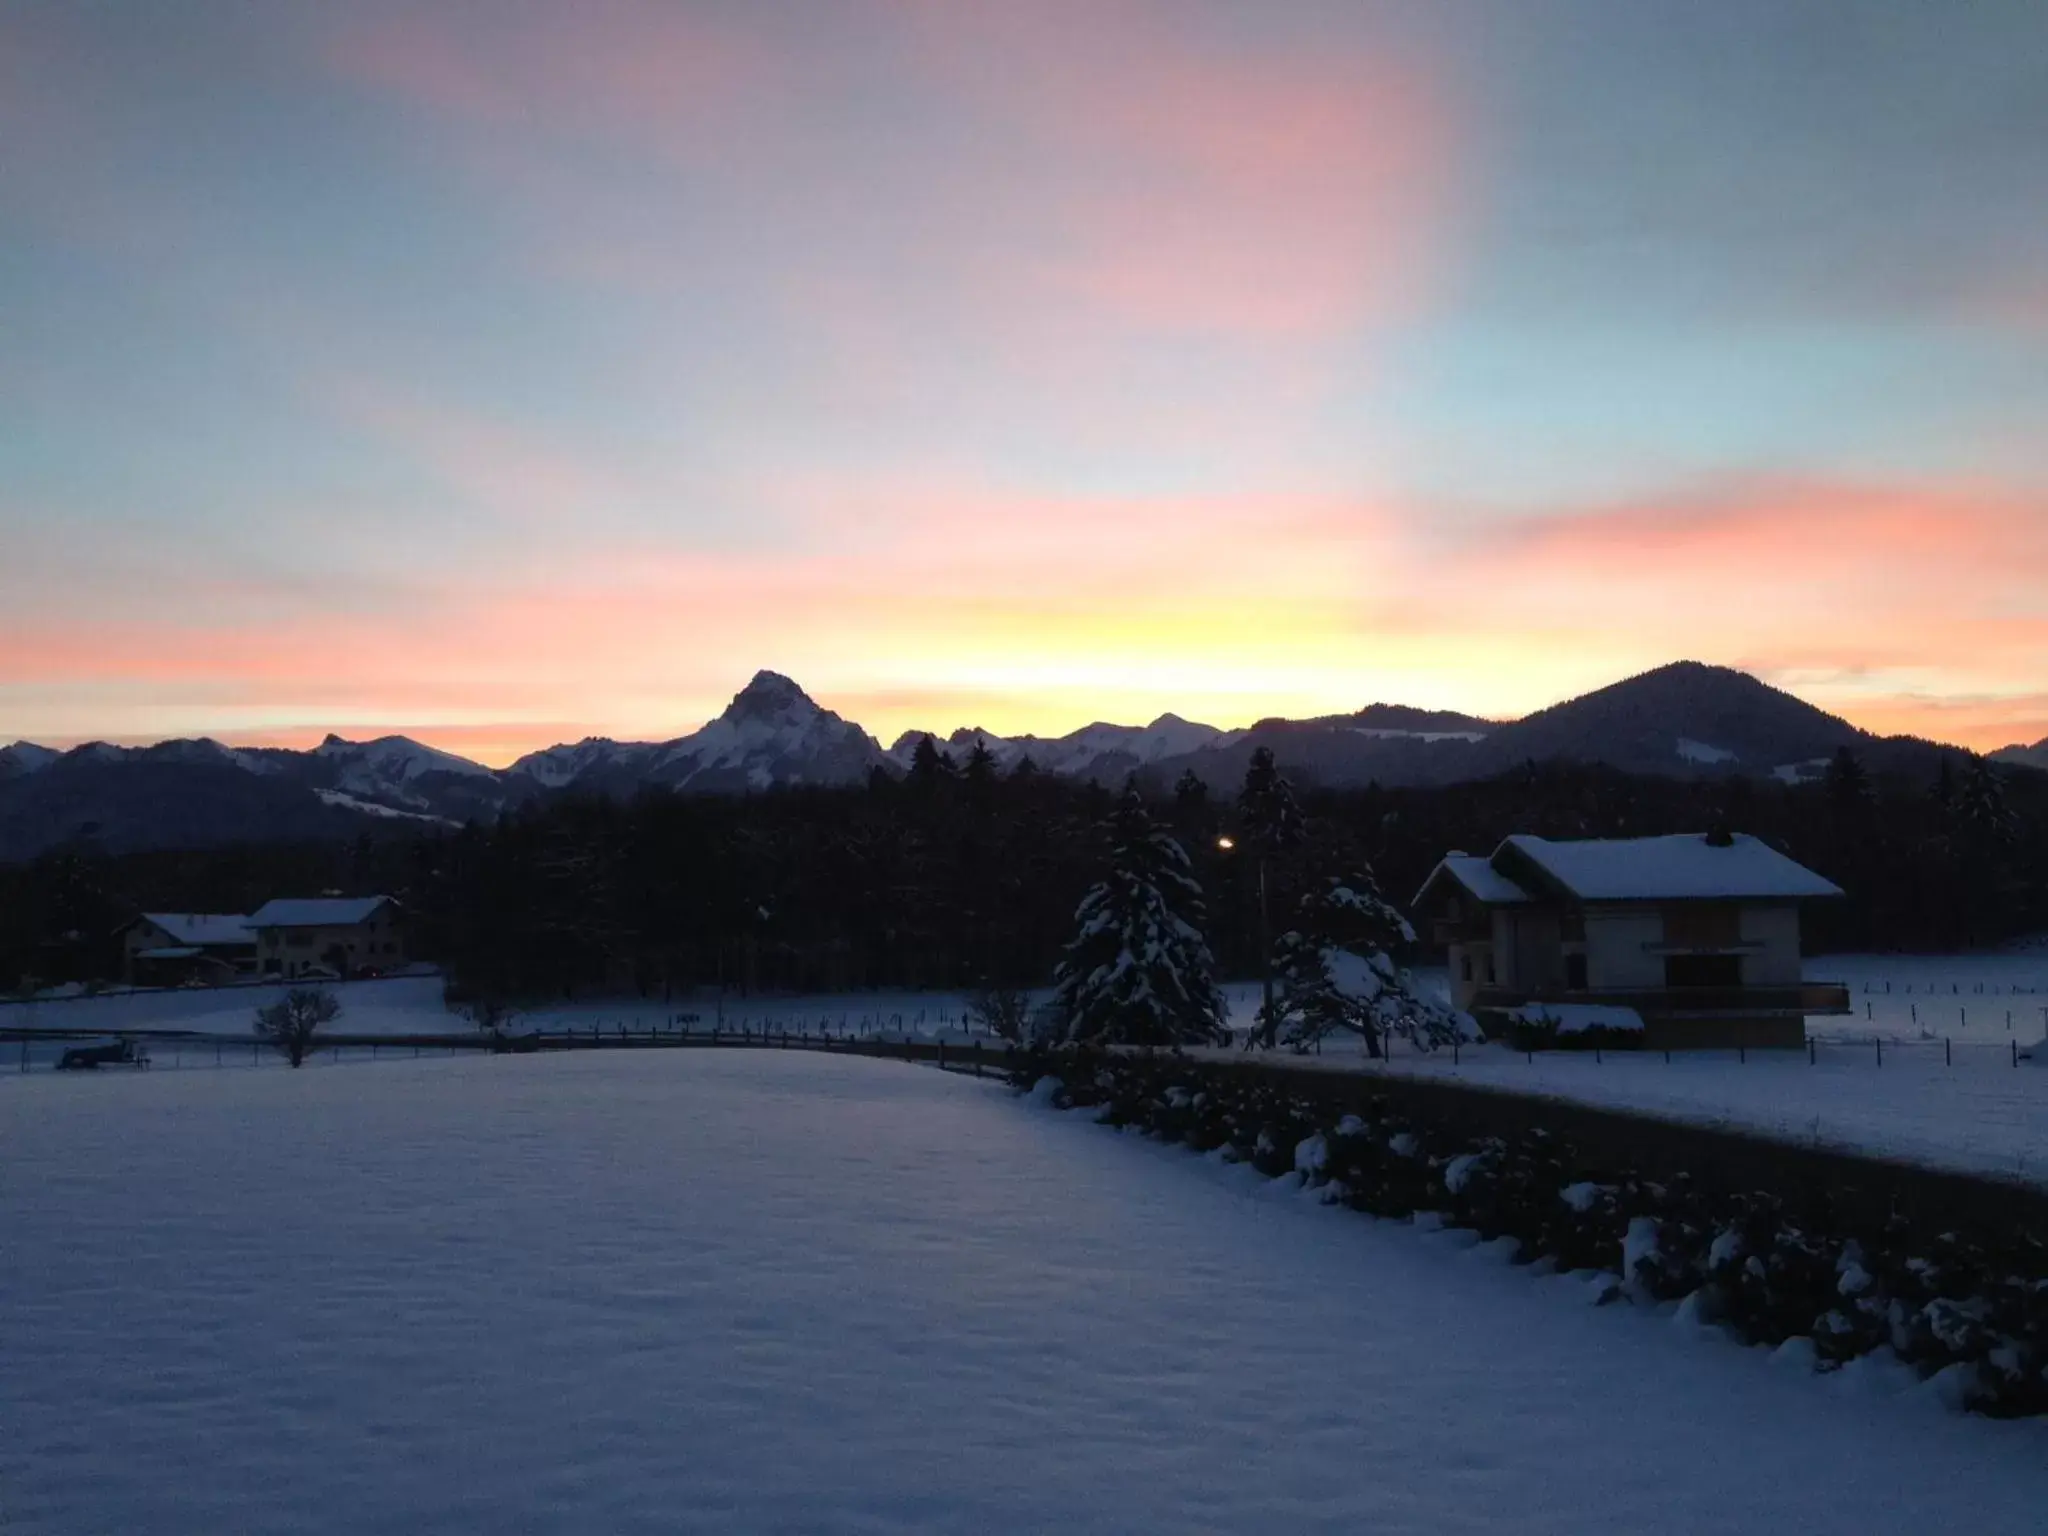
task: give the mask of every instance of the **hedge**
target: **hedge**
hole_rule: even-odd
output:
[[[1020,1090],[1054,1078],[1054,1103],[1098,1110],[1099,1120],[1250,1164],[1263,1174],[1324,1185],[1328,1199],[1384,1218],[1432,1212],[1487,1239],[1514,1238],[1517,1262],[1612,1273],[1611,1298],[1689,1302],[1697,1317],[1752,1345],[1807,1339],[1822,1371],[1887,1347],[1925,1379],[1947,1372],[1944,1384],[1965,1407],[1998,1417],[2048,1413],[2048,1246],[2021,1223],[1964,1232],[1924,1213],[1895,1212],[1880,1219],[1820,1195],[1725,1189],[1684,1174],[1653,1178],[1627,1167],[1597,1167],[1568,1140],[1534,1127],[1488,1136],[1415,1104],[1399,1104],[1369,1077],[1339,1095],[1324,1081],[1312,1092],[1256,1067],[1072,1047],[1019,1052],[1009,1075]]]

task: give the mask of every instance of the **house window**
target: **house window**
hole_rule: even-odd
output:
[[[1466,954],[1461,957],[1461,979],[1469,984],[1473,978],[1473,964],[1471,954]]]
[[[1490,952],[1485,960],[1485,979],[1487,983],[1492,984],[1496,981],[1495,962]]]
[[[1576,952],[1565,955],[1566,986],[1568,990],[1581,991],[1588,989],[1588,969],[1587,956],[1582,952]]]
[[[1676,954],[1665,956],[1665,983],[1670,988],[1737,988],[1742,984],[1740,955],[1706,954]]]

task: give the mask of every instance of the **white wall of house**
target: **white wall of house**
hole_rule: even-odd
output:
[[[1460,1009],[1470,1009],[1477,991],[1496,984],[1494,949],[1490,940],[1455,940],[1446,946],[1453,1005]]]
[[[1654,907],[1618,906],[1591,908],[1585,913],[1589,986],[1594,989],[1634,990],[1662,988],[1665,978],[1662,956],[1651,951],[1664,940],[1662,913]]]
[[[338,958],[342,969],[352,971],[366,967],[389,968],[404,963],[404,945],[395,920],[387,911],[362,924],[287,928],[264,928],[259,935],[260,968],[266,973],[275,971],[290,979],[313,967],[332,967]]]
[[[1514,913],[1512,908],[1494,908],[1491,913],[1492,935],[1490,955],[1494,968],[1494,984],[1504,987],[1515,987],[1523,984],[1515,965],[1515,933],[1513,919]]]
[[[1762,948],[1746,952],[1743,957],[1743,980],[1745,985],[1771,987],[1799,985],[1802,976],[1799,909],[1792,906],[1745,906],[1740,913],[1741,936],[1746,944],[1760,944]]]
[[[1531,990],[1563,986],[1565,975],[1560,938],[1559,914],[1553,910],[1522,908],[1508,913],[1511,938],[1513,986]]]

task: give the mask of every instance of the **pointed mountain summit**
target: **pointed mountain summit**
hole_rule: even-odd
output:
[[[782,717],[810,717],[825,713],[796,682],[784,675],[768,670],[756,671],[747,685],[736,694],[721,718],[728,719],[764,719]]]
[[[781,785],[828,785],[860,782],[887,760],[879,744],[860,727],[815,703],[793,679],[765,669],[757,673],[720,716],[696,732],[666,744],[655,752],[647,777],[675,788],[709,792],[737,792]]]

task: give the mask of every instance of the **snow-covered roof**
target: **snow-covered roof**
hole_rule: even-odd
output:
[[[143,914],[143,919],[160,929],[179,944],[189,946],[246,945],[255,942],[249,918],[241,914],[169,913],[152,912]]]
[[[1442,859],[1413,898],[1411,906],[1419,908],[1424,905],[1434,889],[1448,879],[1466,894],[1485,905],[1513,905],[1531,901],[1530,893],[1511,879],[1495,870],[1487,859],[1455,851]]]
[[[193,946],[171,946],[138,951],[134,958],[141,960],[167,960],[193,958],[204,953],[200,948]]]
[[[1474,897],[1490,905],[1498,905],[1528,902],[1529,894],[1512,880],[1501,874],[1483,857],[1465,854],[1451,854],[1442,861],[1442,868]]]
[[[351,926],[365,921],[391,899],[383,895],[359,898],[298,898],[276,899],[266,903],[246,920],[251,928]]]
[[[1582,901],[1720,899],[1794,899],[1842,896],[1841,888],[1753,837],[1741,834],[1719,847],[1699,833],[1640,838],[1555,841],[1528,835],[1510,836],[1493,855],[1492,866],[1518,867],[1517,854],[1566,894]]]

